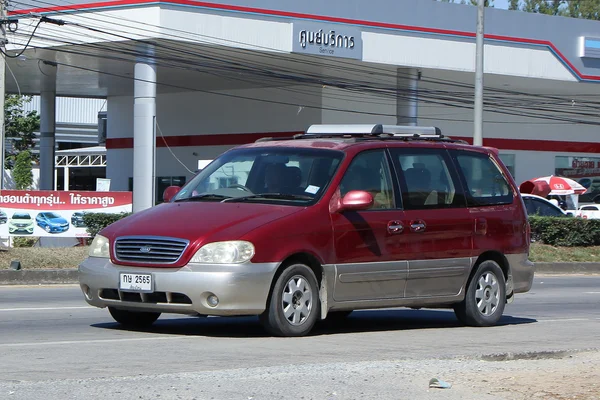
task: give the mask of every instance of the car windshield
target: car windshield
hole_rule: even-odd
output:
[[[45,216],[48,218],[52,219],[61,218],[60,216],[54,213],[50,213],[52,212],[48,213],[45,213]]]
[[[13,214],[13,219],[31,219],[30,215],[28,214],[15,214],[14,216]]]
[[[194,201],[211,201],[234,202],[242,201],[255,202],[282,202],[286,204],[305,205],[316,201],[322,196],[344,155],[343,152],[321,149],[272,147],[237,149],[225,153],[210,164],[186,185],[182,189],[174,199],[175,202]]]

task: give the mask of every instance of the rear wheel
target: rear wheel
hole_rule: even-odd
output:
[[[123,310],[112,307],[108,307],[109,312],[115,321],[119,323],[125,327],[138,328],[142,328],[151,326],[159,317],[161,313],[153,312],[140,312]]]
[[[505,307],[506,299],[506,286],[503,272],[497,263],[491,260],[486,260],[479,265],[475,273],[468,284],[464,300],[454,306],[454,310],[457,317],[460,321],[467,325],[480,327],[485,326],[492,326],[496,324],[502,316]]]
[[[308,334],[315,324],[320,314],[320,307],[318,285],[315,275],[309,267],[303,264],[292,264],[286,268],[276,280],[265,311],[260,317],[261,323],[269,333],[278,336],[302,336]]]

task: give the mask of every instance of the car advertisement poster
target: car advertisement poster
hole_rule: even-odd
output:
[[[132,211],[132,192],[59,191],[36,191],[0,190],[0,237],[17,236],[36,236],[89,237],[83,219],[84,213],[119,213]]]

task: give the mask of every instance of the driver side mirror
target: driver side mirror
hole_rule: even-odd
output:
[[[364,210],[368,209],[372,207],[374,203],[374,199],[372,195],[365,191],[357,190],[353,190],[348,192],[344,197],[339,200],[338,206],[336,212],[351,211],[357,211]]]
[[[167,203],[171,201],[179,192],[182,188],[178,186],[169,186],[164,190],[163,195],[163,201]]]

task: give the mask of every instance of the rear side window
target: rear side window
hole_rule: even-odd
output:
[[[513,203],[513,193],[509,184],[499,167],[489,155],[478,153],[463,151],[454,151],[453,155],[456,161],[465,189],[467,200],[469,206],[479,206],[509,204]]]
[[[447,153],[444,149],[392,148],[390,150],[396,169],[399,173],[403,204],[405,209],[422,209],[464,207],[465,203],[460,184]]]

